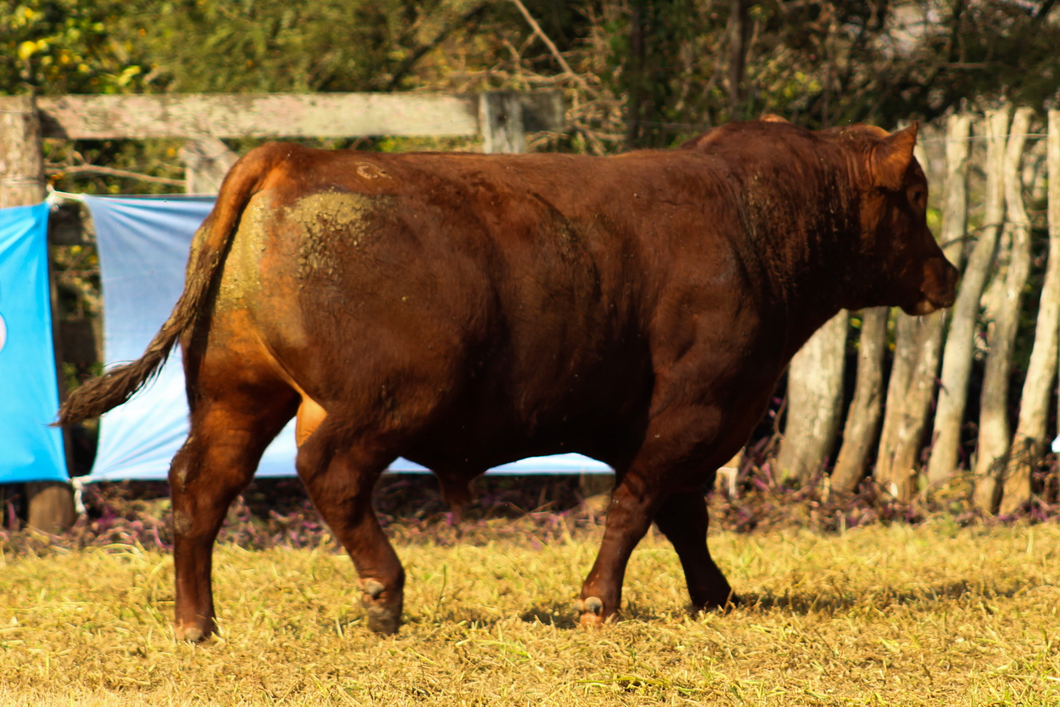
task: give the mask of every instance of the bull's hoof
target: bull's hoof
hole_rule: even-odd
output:
[[[694,601],[694,606],[697,612],[715,611],[724,613],[731,610],[741,605],[742,601],[739,596],[734,593],[730,592],[726,597],[707,600],[700,603]]]
[[[576,602],[576,610],[580,612],[579,623],[583,626],[593,628],[601,627],[605,621],[603,601],[599,597],[592,596]]]
[[[177,641],[182,641],[192,643],[201,643],[210,637],[211,633],[198,626],[187,626],[177,625],[175,628],[175,636]]]
[[[364,583],[364,593],[361,598],[361,602],[366,611],[368,628],[373,632],[384,635],[392,635],[397,633],[401,625],[402,602],[400,596],[396,602],[388,599],[385,595],[385,588],[383,584],[375,580],[369,580]]]
[[[364,585],[364,590],[367,596],[372,600],[378,599],[385,589],[383,584],[375,580],[367,580]]]
[[[390,607],[376,606],[366,606],[368,622],[368,627],[372,632],[384,635],[394,635],[399,631],[401,624],[400,609],[394,610]]]

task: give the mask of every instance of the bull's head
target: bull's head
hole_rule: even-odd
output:
[[[918,129],[915,125],[889,135],[881,130],[863,153],[861,217],[861,253],[867,257],[869,271],[863,285],[869,285],[860,306],[898,305],[909,315],[923,315],[953,305],[959,271],[948,261],[929,230],[926,219],[928,187],[924,173],[913,154]]]

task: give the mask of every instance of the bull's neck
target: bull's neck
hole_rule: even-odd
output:
[[[786,331],[784,347],[786,356],[792,356],[813,333],[852,299],[860,284],[851,278],[851,264],[857,257],[859,212],[858,199],[845,165],[823,162],[815,165],[796,164],[789,174],[780,173],[770,180],[755,179],[753,175],[742,175],[738,200],[741,205],[747,241],[742,253],[746,266],[763,294],[762,313]],[[824,169],[826,163],[834,169]]]

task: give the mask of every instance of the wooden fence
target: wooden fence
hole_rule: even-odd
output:
[[[1032,477],[1055,433],[1049,412],[1056,381],[1060,316],[1060,111],[1041,116],[1030,109],[1001,106],[982,115],[955,114],[941,124],[923,126],[917,154],[931,181],[931,207],[939,216],[936,231],[947,256],[963,270],[958,299],[953,309],[920,318],[885,309],[841,314],[819,331],[794,358],[788,376],[787,425],[773,467],[781,479],[826,479],[833,494],[851,494],[870,473],[882,497],[908,503],[922,490],[965,473],[973,475],[975,504],[985,512],[1011,513],[1033,499]],[[526,132],[561,128],[564,116],[559,93],[535,94],[494,93],[470,96],[332,94],[321,96],[68,96],[54,99],[0,98],[0,207],[43,199],[41,136],[77,139],[176,137],[188,139],[182,151],[189,191],[213,192],[235,157],[218,138],[231,136],[482,135],[484,151],[517,152],[524,150]],[[72,520],[68,489],[61,485],[31,486],[30,523],[52,529]],[[1019,396],[1010,387],[1015,363],[1020,319],[1037,309],[1031,350]],[[51,221],[52,244],[81,243],[84,231],[74,212],[62,212]],[[971,400],[973,369],[982,368],[982,390]],[[847,355],[849,340],[857,339],[857,357]],[[852,395],[844,394],[844,379],[854,379]],[[1027,302],[1027,291],[1041,292],[1039,302]],[[1018,415],[1008,402],[1019,397]],[[1027,284],[1042,279],[1040,290]]]
[[[294,94],[92,95],[49,97],[18,96],[0,97],[0,208],[38,203],[45,198],[42,138],[98,140],[109,139],[182,138],[188,140],[180,154],[186,165],[186,184],[188,192],[213,193],[236,157],[219,138],[228,137],[292,138],[379,136],[481,136],[484,152],[524,152],[527,132],[563,129],[565,122],[562,94],[556,90],[533,93],[489,92],[478,94]],[[75,518],[71,489],[66,483],[27,484],[29,525],[51,531],[69,526]],[[55,304],[55,286],[53,281],[53,307],[61,398],[66,395],[60,362],[92,358],[90,351],[96,349],[88,322],[62,322]],[[58,246],[84,244],[86,232],[77,209],[64,209],[50,221],[49,243]],[[80,344],[63,347],[64,335]],[[70,440],[66,436],[67,460],[71,459]]]
[[[1044,118],[1031,109],[1005,105],[981,115],[955,114],[942,125],[923,128],[917,155],[929,176],[932,206],[941,216],[936,232],[948,258],[963,270],[957,302],[951,310],[914,318],[898,311],[868,310],[861,313],[856,378],[852,401],[843,420],[843,379],[849,328],[845,311],[818,332],[793,359],[788,378],[787,422],[774,468],[781,478],[810,482],[836,461],[828,481],[833,493],[851,494],[871,470],[881,496],[906,503],[928,488],[952,480],[961,470],[973,476],[975,506],[985,513],[1011,513],[1033,500],[1032,472],[1040,463],[1055,432],[1049,412],[1057,377],[1058,325],[1060,321],[1060,111],[1052,110]],[[887,388],[883,390],[885,351],[890,319],[895,347]],[[1029,361],[1015,351],[1022,316],[1025,340],[1034,339]],[[969,399],[975,362],[983,368],[979,401]],[[1009,386],[1025,372],[1017,413],[1010,403],[1018,397]],[[1027,364],[1022,371],[1013,371],[1018,358]],[[1040,289],[1029,286],[1032,277],[1043,281]],[[1039,302],[1028,302],[1028,294],[1040,292]],[[1033,331],[1026,323],[1037,309]]]

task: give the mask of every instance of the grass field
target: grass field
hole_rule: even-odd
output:
[[[542,542],[536,532],[491,534],[487,523],[453,543],[423,540],[394,527],[395,543],[408,571],[405,627],[394,639],[372,636],[362,624],[351,564],[331,548],[250,551],[223,544],[215,557],[215,582],[224,637],[198,647],[172,640],[172,558],[131,545],[0,557],[0,695],[1,705],[369,704],[504,705],[696,704],[763,705],[1060,705],[1060,525],[958,528],[943,520],[917,527],[875,525],[832,535],[793,530],[713,535],[711,548],[748,604],[727,614],[689,615],[677,558],[660,535],[647,537],[634,555],[627,575],[624,619],[600,632],[574,627],[572,601],[595,553],[599,530],[581,530]]]

